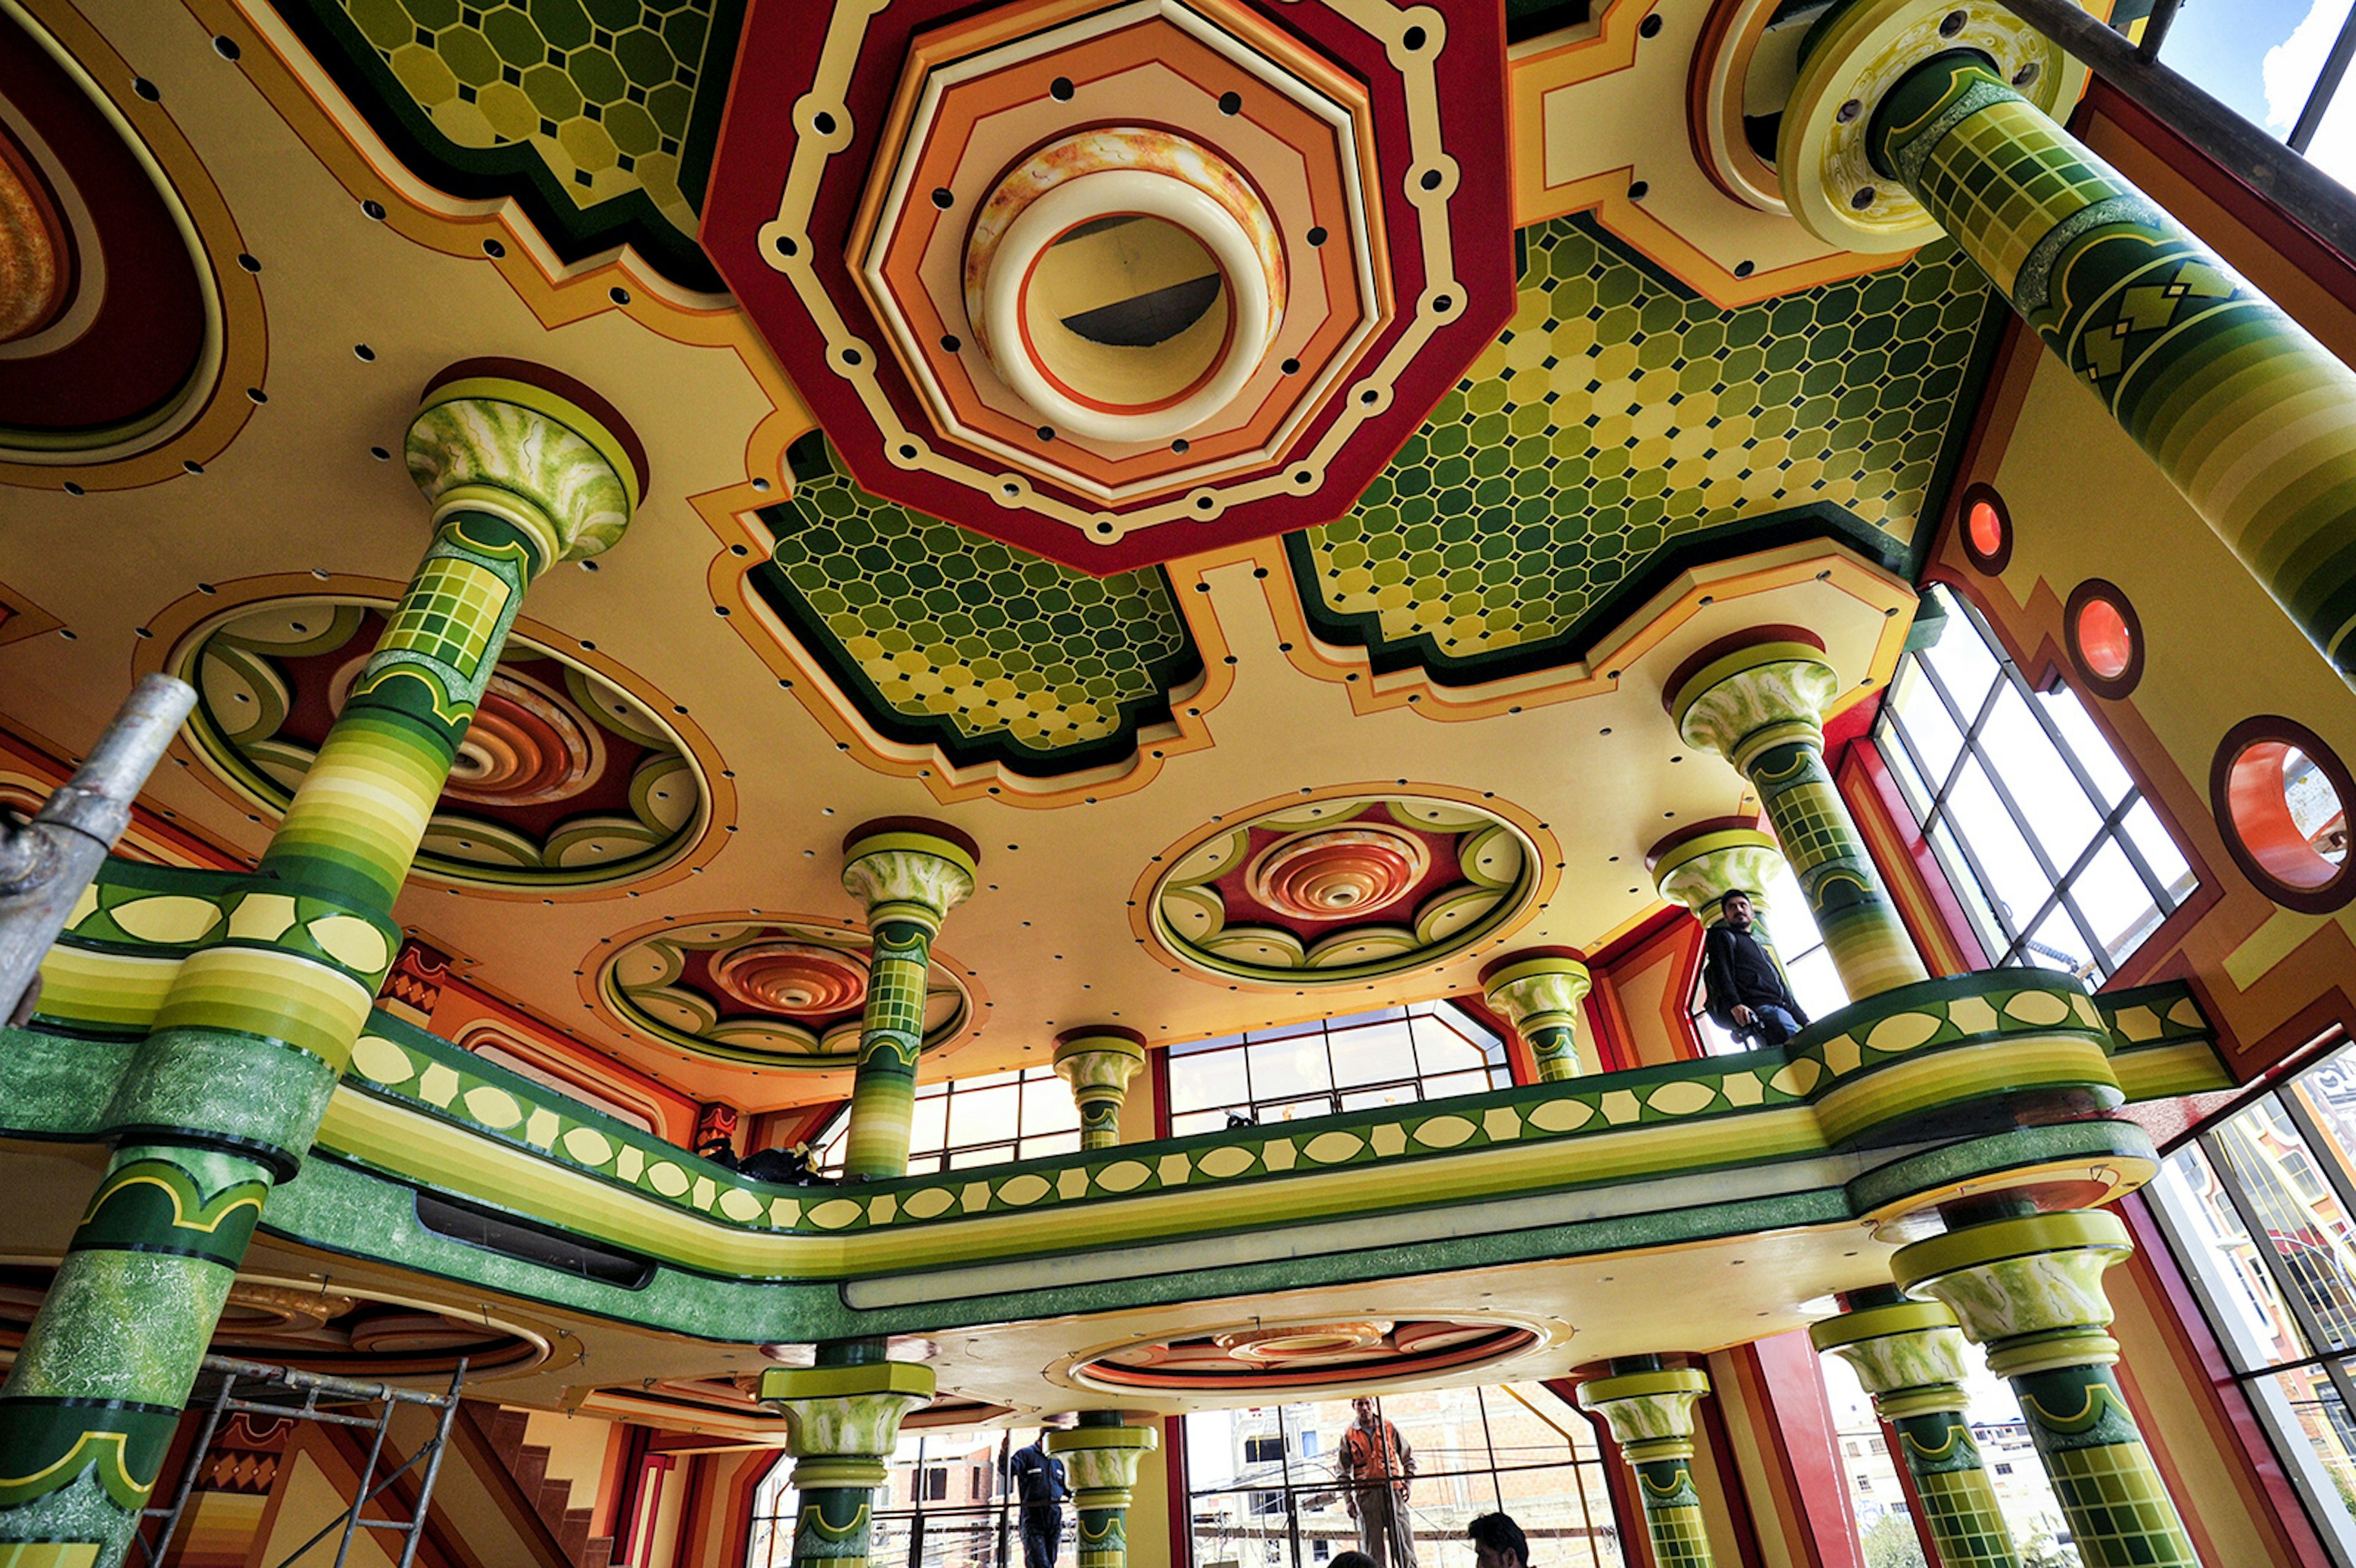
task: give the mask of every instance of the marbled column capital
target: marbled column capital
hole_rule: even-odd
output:
[[[1657,842],[1645,856],[1660,894],[1686,904],[1708,926],[1722,921],[1724,897],[1737,890],[1749,895],[1761,920],[1754,927],[1762,936],[1766,901],[1763,889],[1787,867],[1776,839],[1755,816],[1719,818],[1687,827]]]
[[[1082,1509],[1125,1509],[1130,1504],[1141,1459],[1159,1446],[1159,1431],[1150,1425],[1086,1425],[1046,1433],[1046,1450],[1065,1461],[1076,1508]]]
[[[891,920],[917,924],[930,935],[937,933],[949,911],[964,901],[974,891],[980,856],[978,847],[968,835],[945,824],[913,818],[884,818],[860,826],[844,837],[842,885],[866,907],[871,930]]]
[[[930,1402],[937,1389],[935,1369],[923,1363],[884,1360],[848,1366],[773,1367],[763,1371],[757,1399],[787,1417],[789,1452],[798,1460],[847,1462],[809,1471],[798,1465],[795,1477],[797,1486],[873,1486],[882,1482],[882,1465],[895,1450],[902,1419]],[[863,1471],[862,1461],[877,1468],[872,1479],[854,1478],[850,1469]]]
[[[1750,759],[1771,745],[1798,741],[1821,748],[1823,718],[1840,691],[1840,681],[1815,637],[1796,628],[1766,628],[1760,639],[1731,647],[1714,645],[1673,675],[1666,705],[1687,744],[1716,750],[1739,770],[1747,773]]]
[[[1591,975],[1581,958],[1568,949],[1546,949],[1503,955],[1484,966],[1478,976],[1487,1003],[1526,1038],[1532,1030],[1550,1027],[1576,1028],[1582,1002],[1591,989]]]
[[[1055,1038],[1053,1069],[1066,1082],[1076,1098],[1090,1091],[1118,1098],[1125,1094],[1136,1073],[1145,1066],[1146,1041],[1142,1033],[1117,1026],[1098,1025],[1064,1030]]]
[[[504,519],[526,535],[535,548],[534,575],[559,561],[581,560],[600,553],[621,537],[642,494],[646,469],[635,438],[615,412],[589,389],[540,368],[503,361],[474,361],[454,366],[431,384],[406,438],[405,459],[410,475],[433,505],[435,521],[459,511],[480,511]]]
[[[1810,1325],[1810,1339],[1818,1353],[1837,1353],[1857,1371],[1860,1383],[1874,1398],[1885,1417],[1894,1413],[1885,1406],[1885,1396],[1924,1395],[1928,1399],[1904,1398],[1905,1414],[1942,1409],[1960,1411],[1966,1407],[1965,1339],[1954,1313],[1942,1303],[1918,1301],[1861,1308]]]
[[[2057,1367],[2110,1364],[2117,1360],[2118,1347],[2105,1331],[2114,1316],[2102,1283],[2103,1273],[2132,1253],[2126,1224],[2107,1211],[2073,1211],[2020,1216],[1971,1225],[1901,1248],[1892,1258],[1893,1275],[1908,1293],[1933,1297],[1950,1308],[1969,1339],[1988,1348],[1990,1371],[2013,1378]]]
[[[1602,1417],[1631,1465],[1669,1458],[1688,1458],[1693,1455],[1694,1405],[1711,1390],[1708,1375],[1698,1369],[1669,1369],[1632,1372],[1591,1380],[1580,1385],[1577,1398],[1581,1408]]]

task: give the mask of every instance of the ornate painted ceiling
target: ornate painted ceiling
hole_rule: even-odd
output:
[[[454,360],[498,356],[551,366],[607,397],[647,448],[653,484],[624,541],[537,584],[400,919],[477,987],[682,1092],[762,1110],[841,1092],[828,1040],[865,972],[858,909],[839,882],[841,830],[875,816],[937,816],[981,845],[980,886],[943,931],[928,1075],[1044,1061],[1059,1029],[1118,1022],[1162,1041],[1460,990],[1506,944],[1597,945],[1656,907],[1640,858],[1665,830],[1741,808],[1743,784],[1671,732],[1658,687],[1697,647],[1760,621],[1808,625],[1855,694],[1885,680],[1997,334],[1986,284],[1947,247],[1872,258],[1828,251],[1746,185],[1744,98],[1775,23],[1760,1],[1394,6],[1336,0],[1079,0],[1017,11],[895,4],[839,59],[792,0],[27,0],[0,85],[0,192],[12,205],[0,330],[0,719],[35,748],[72,759],[143,670],[197,674],[207,706],[150,793],[169,823],[232,859],[255,857],[370,630],[423,548],[427,511],[394,458],[422,386]],[[20,416],[41,375],[122,393],[48,432]],[[97,328],[135,305],[154,315],[145,383]],[[1338,927],[1291,907],[1338,889],[1366,904]],[[179,248],[107,240],[143,222]]]

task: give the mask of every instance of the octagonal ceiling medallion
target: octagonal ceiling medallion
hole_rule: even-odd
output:
[[[755,5],[705,215],[702,240],[862,485],[878,495],[1099,575],[1329,520],[1340,515],[1503,325],[1515,299],[1508,181],[1467,176],[1507,158],[1499,21],[1494,6],[1327,0],[1264,9],[1229,0],[1066,0],[958,15],[951,0],[907,0],[814,29],[787,0]]]
[[[1401,795],[1313,800],[1224,822],[1157,859],[1165,866],[1142,900],[1152,943],[1173,958],[1213,976],[1301,987],[1382,979],[1437,964],[1504,930],[1533,906],[1542,859],[1524,831],[1495,812],[1453,800]]]

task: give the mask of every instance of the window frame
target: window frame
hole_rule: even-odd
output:
[[[916,1105],[934,1099],[942,1101],[942,1141],[937,1145],[914,1144],[910,1150],[910,1174],[941,1173],[990,1167],[1078,1150],[1079,1110],[1052,1064],[1029,1064],[997,1072],[918,1084],[914,1096]],[[1017,1092],[1013,1136],[959,1144],[948,1141],[955,1123],[955,1098],[960,1092],[969,1095],[1010,1087]],[[852,1111],[848,1102],[811,1142],[814,1169],[830,1176],[840,1176]],[[1052,1082],[1070,1109],[1070,1121],[1034,1130],[1026,1127],[1030,1086]],[[1002,1148],[1009,1151],[1001,1158],[957,1164],[957,1157]],[[1025,1144],[1069,1138],[1069,1147],[1025,1152]],[[937,1160],[929,1173],[920,1168],[926,1160]]]
[[[1931,585],[1946,613],[1947,636],[1964,629],[1976,636],[1996,664],[1996,674],[1970,709],[1922,650],[1909,650],[1901,659],[1870,731],[1872,741],[1893,764],[1899,795],[1958,894],[1966,918],[1995,968],[2036,961],[2031,952],[2057,959],[2072,957],[2037,944],[2036,935],[2060,912],[2087,948],[2094,985],[2105,984],[2201,888],[2200,871],[2125,758],[2113,747],[2112,760],[2127,782],[2118,801],[2108,803],[2090,770],[2041,699],[2069,685],[2057,670],[2042,688],[2030,681],[2000,636],[1965,594],[1944,584]],[[2006,691],[2013,691],[2079,788],[2097,824],[2066,868],[2056,863],[1985,741]],[[1953,795],[1975,763],[2002,806],[2049,888],[2027,917],[2016,917],[1953,810]],[[2110,846],[2117,847],[2141,884],[2158,918],[2115,956],[2098,935],[2072,890]],[[1960,738],[1953,762],[1935,773],[1905,721],[1898,694],[1911,671],[1937,702]],[[2126,825],[2138,805],[2147,807],[2185,862],[2189,881],[2179,894],[2165,882]]]
[[[1490,1078],[1486,1088],[1458,1093],[1491,1093],[1514,1084],[1512,1057],[1505,1038],[1453,998],[1442,997],[1298,1024],[1279,1026],[1157,1047],[1167,1069],[1162,1078],[1168,1123],[1174,1136],[1195,1136],[1216,1128],[1179,1129],[1190,1118],[1243,1113],[1263,1120],[1290,1108],[1294,1115],[1274,1116],[1280,1121],[1305,1119],[1301,1108],[1323,1093],[1323,1107],[1306,1110],[1305,1117],[1349,1114],[1343,1099],[1412,1088],[1414,1104],[1455,1097],[1455,1093],[1435,1095],[1425,1093],[1430,1081],[1484,1070]],[[1406,1024],[1417,1072],[1411,1077],[1391,1077],[1344,1085],[1338,1082],[1334,1054],[1335,1035],[1391,1022]],[[1318,1038],[1323,1048],[1326,1089],[1287,1091],[1262,1098],[1255,1090],[1251,1066],[1254,1049],[1290,1045],[1310,1038]],[[1182,1104],[1178,1099],[1176,1064],[1236,1052],[1243,1070],[1246,1099],[1240,1103]],[[1425,1070],[1416,1022],[1428,1018],[1481,1051],[1484,1060],[1481,1068],[1462,1067],[1433,1073]]]

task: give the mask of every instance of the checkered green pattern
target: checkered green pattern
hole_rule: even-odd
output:
[[[1977,1466],[1968,1468],[1913,1472],[1916,1488],[1938,1548],[1942,1568],[2019,1568],[2019,1561],[1987,1473]]]
[[[1985,103],[1958,102],[1969,115],[1923,158],[1912,189],[1948,233],[1978,235],[1993,281],[2009,295],[2033,249],[2065,218],[2119,191],[2117,177],[2071,139],[2051,135],[2052,122],[2033,105],[2009,96]]]
[[[511,592],[509,583],[486,567],[467,560],[445,557],[427,561],[391,624],[380,647],[412,653],[455,670],[463,683],[472,687]]]
[[[2047,1469],[2086,1568],[2201,1568],[2146,1445],[2137,1443],[2043,1451]]]
[[[928,942],[925,933],[913,923],[893,923],[877,932],[871,970],[861,1051],[862,1066],[880,1052],[896,1052],[911,1070],[921,1045],[928,970]]]
[[[1633,1465],[1657,1568],[1713,1568],[1714,1562],[1697,1495],[1687,1461],[1677,1459],[1643,1462]]]
[[[873,932],[869,983],[844,1156],[844,1174],[853,1179],[887,1179],[906,1175],[913,1125],[913,1097],[917,1061],[922,1046],[931,933],[914,922],[884,921]]]

